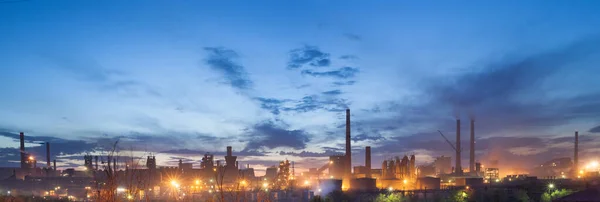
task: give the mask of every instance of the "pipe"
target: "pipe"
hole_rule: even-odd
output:
[[[461,151],[460,132],[460,119],[457,119],[456,122],[456,156],[455,169],[455,173],[460,175],[461,173],[462,175],[461,160]]]
[[[475,173],[475,143],[474,126],[475,122],[474,119],[471,119],[470,124],[470,155],[469,168],[469,172],[473,173],[474,171]]]
[[[365,161],[366,173],[367,171],[366,176],[367,178],[371,178],[371,148],[370,146],[366,146],[365,155]]]

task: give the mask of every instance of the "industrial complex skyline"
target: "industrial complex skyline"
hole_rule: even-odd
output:
[[[477,160],[486,165],[490,158],[502,162],[501,172],[528,170],[551,159],[573,156],[573,134],[579,130],[579,160],[586,163],[600,155],[600,110],[600,15],[598,2],[547,2],[543,1],[457,4],[449,2],[424,3],[394,2],[389,5],[334,1],[270,2],[258,5],[248,2],[147,2],[143,3],[108,1],[41,1],[32,0],[0,4],[0,39],[0,93],[5,96],[0,100],[0,167],[19,167],[19,132],[26,133],[25,148],[39,159],[40,167],[45,166],[46,141],[52,144],[51,154],[60,168],[83,168],[83,155],[102,155],[117,139],[122,154],[142,157],[154,155],[159,166],[177,166],[180,161],[198,166],[207,151],[219,159],[226,154],[224,147],[231,146],[241,165],[250,164],[259,175],[286,159],[293,161],[299,173],[329,160],[330,156],[351,153],[352,167],[364,165],[365,147],[370,146],[372,168],[380,168],[383,161],[394,157],[415,154],[416,165],[428,165],[441,155],[455,157],[455,152],[439,134],[438,129],[453,142],[457,128],[456,118],[462,120],[461,165],[467,172]],[[471,120],[475,120],[474,151],[470,150]],[[346,126],[351,126],[351,141],[346,141]],[[351,122],[346,122],[346,109],[352,109]]]

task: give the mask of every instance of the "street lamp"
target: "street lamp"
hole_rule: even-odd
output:
[[[548,183],[548,188],[551,189],[552,189],[556,186],[554,184],[550,183],[549,185]]]

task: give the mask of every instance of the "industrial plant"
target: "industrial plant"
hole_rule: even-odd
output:
[[[575,131],[574,140],[574,162],[569,158],[554,159],[542,164],[531,173],[513,173],[502,176],[498,160],[489,160],[487,165],[478,162],[475,155],[475,120],[470,120],[469,154],[468,169],[463,169],[461,159],[461,119],[456,119],[456,135],[454,144],[439,130],[441,136],[455,152],[453,166],[451,156],[441,156],[436,158],[429,164],[418,165],[418,160],[415,154],[387,158],[380,162],[372,162],[370,145],[364,148],[364,165],[353,166],[351,144],[351,129],[350,110],[346,109],[345,124],[345,154],[329,156],[322,164],[303,172],[295,173],[295,162],[283,159],[277,164],[267,168],[264,176],[257,176],[254,169],[249,165],[240,165],[232,147],[227,145],[224,160],[217,160],[211,152],[204,154],[199,165],[180,161],[176,167],[158,166],[156,156],[146,156],[144,166],[135,159],[111,154],[104,156],[85,155],[82,160],[84,170],[67,169],[59,170],[56,166],[56,160],[50,157],[51,143],[46,142],[46,167],[37,167],[37,158],[25,150],[25,134],[20,132],[20,167],[8,167],[0,168],[0,191],[6,195],[22,195],[38,197],[46,199],[66,199],[74,201],[116,201],[126,200],[147,201],[151,200],[170,201],[186,200],[191,201],[308,201],[333,193],[394,193],[427,199],[437,193],[446,194],[453,190],[473,190],[496,187],[509,188],[527,185],[544,186],[581,187],[597,181],[600,167],[597,162],[591,162],[584,166],[578,162],[579,134]],[[372,165],[382,165],[378,168],[372,168]]]

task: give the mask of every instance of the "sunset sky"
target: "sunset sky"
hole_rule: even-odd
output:
[[[462,119],[463,167],[468,165],[469,118],[476,119],[477,159],[483,163],[496,159],[507,165],[528,168],[553,158],[572,157],[573,133],[579,129],[583,159],[597,158],[600,153],[600,7],[599,1],[504,1],[492,2],[422,1],[173,1],[49,1],[35,0],[9,1],[1,0],[0,8],[0,166],[18,166],[18,132],[24,131],[29,142],[27,150],[43,157],[45,149],[35,143],[49,141],[61,167],[81,167],[84,153],[100,154],[118,138],[121,152],[143,157],[151,153],[157,155],[159,165],[174,165],[181,158],[198,166],[204,152],[213,152],[220,160],[229,144],[242,165],[248,164],[260,170],[286,159],[296,162],[296,168],[320,167],[328,156],[344,152],[344,110],[349,107],[352,112],[353,165],[364,165],[364,146],[372,145],[373,167],[380,167],[382,160],[397,155],[416,154],[418,164],[426,164],[439,155],[454,156],[453,151],[436,131],[441,131],[453,141],[455,133],[455,117]]]

